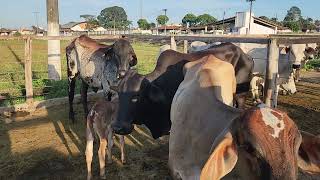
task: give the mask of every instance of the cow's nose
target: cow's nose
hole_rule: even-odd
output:
[[[122,126],[117,123],[113,123],[112,125],[111,123],[111,126],[113,130],[116,134],[122,135],[126,135],[131,133],[133,129],[133,126],[132,125],[127,127],[128,126]]]
[[[119,78],[123,78],[125,76],[126,72],[124,70],[120,70],[119,73]]]

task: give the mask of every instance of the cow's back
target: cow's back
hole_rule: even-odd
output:
[[[234,118],[238,116],[239,111],[227,105],[231,102],[235,88],[235,78],[233,66],[229,63],[224,62],[212,56],[208,57],[196,62],[191,62],[186,65],[186,72],[184,81],[180,85],[176,93],[172,103],[171,112],[172,127],[171,128],[169,146],[169,166],[181,175],[183,179],[188,179],[200,175],[201,169],[209,156],[211,145],[216,137],[229,125]]]

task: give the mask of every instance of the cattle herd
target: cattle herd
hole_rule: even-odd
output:
[[[252,58],[239,47],[230,43],[222,43],[210,45],[203,44],[198,48],[191,46],[190,51],[185,54],[164,47],[156,62],[156,67],[152,72],[146,75],[142,75],[132,68],[138,61],[134,51],[128,40],[123,37],[110,46],[100,44],[86,36],[79,36],[66,49],[69,84],[69,100],[70,108],[69,117],[74,123],[75,119],[72,105],[74,93],[75,78],[79,76],[82,81],[81,95],[87,122],[86,136],[87,140],[86,157],[88,175],[87,179],[92,179],[91,165],[93,153],[93,142],[96,133],[100,140],[99,154],[100,174],[101,178],[106,178],[105,171],[105,159],[107,147],[107,162],[111,162],[111,151],[114,133],[120,135],[121,159],[122,163],[126,163],[124,148],[124,136],[130,134],[134,129],[134,124],[146,126],[150,131],[154,139],[164,136],[169,134],[169,156],[168,165],[172,179],[195,180],[212,180],[236,176],[242,179],[297,179],[299,169],[307,173],[320,175],[320,137],[299,130],[294,122],[285,112],[267,107],[259,101],[253,108],[245,109],[244,103],[251,89],[253,97],[259,98],[257,82],[263,82],[262,77],[254,76],[255,63]],[[87,92],[89,86],[95,91],[102,87],[105,97],[97,101],[89,112],[87,106]],[[310,48],[305,54],[310,54]]]

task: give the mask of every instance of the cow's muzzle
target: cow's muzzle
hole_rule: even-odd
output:
[[[113,130],[116,134],[123,135],[127,135],[131,133],[133,131],[134,127],[132,124],[122,123],[115,122],[111,124],[111,126]]]

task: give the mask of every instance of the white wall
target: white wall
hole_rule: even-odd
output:
[[[87,31],[85,29],[81,28],[81,26],[79,24],[71,28],[72,31]]]
[[[260,25],[261,24],[252,23],[251,26],[250,34],[276,34],[276,30],[275,29]]]
[[[250,12],[237,12],[236,14],[235,25],[235,29],[233,32],[233,34],[247,34],[248,29],[249,30]],[[250,24],[250,30],[249,34],[276,34],[276,30],[272,28],[264,26],[254,23],[254,17],[253,19],[254,14],[252,12],[252,16]]]

